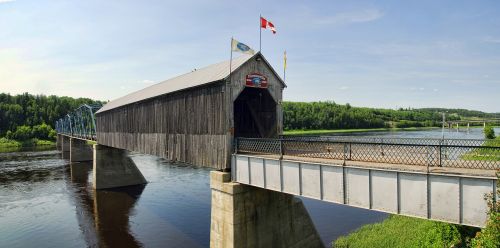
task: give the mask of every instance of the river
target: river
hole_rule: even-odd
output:
[[[69,164],[58,151],[51,149],[39,151],[21,151],[0,153],[0,247],[111,247],[157,247],[208,247],[210,236],[210,204],[209,169],[170,163],[162,159],[148,155],[132,154],[133,159],[149,183],[144,186],[136,186],[114,190],[92,191],[92,163],[79,163]],[[325,245],[340,236],[348,233],[366,224],[382,221],[388,214],[302,198]],[[418,137],[441,138],[441,129],[405,132],[366,132],[351,134],[387,137]],[[469,133],[463,131],[445,130],[445,138],[482,138],[481,128],[472,128]]]

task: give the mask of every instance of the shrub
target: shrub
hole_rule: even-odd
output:
[[[6,138],[11,139],[23,141],[28,139],[31,138],[32,134],[32,130],[31,127],[23,125],[24,126],[18,126],[15,132],[11,132],[9,131],[8,130]]]
[[[484,130],[483,131],[486,139],[495,139],[495,134],[494,130],[492,126],[485,126]]]
[[[32,138],[45,139],[51,139],[51,132],[54,131],[50,126],[44,123],[40,124],[42,125],[37,125],[33,127],[32,132]],[[52,135],[54,135],[53,133]]]

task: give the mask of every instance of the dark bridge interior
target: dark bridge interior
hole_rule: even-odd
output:
[[[276,103],[267,89],[255,88],[246,87],[240,94],[234,103],[234,127],[235,137],[271,138],[273,137],[277,137],[277,126]]]

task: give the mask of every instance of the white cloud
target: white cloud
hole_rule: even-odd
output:
[[[342,90],[346,90],[350,88],[347,86],[343,86],[338,89]]]
[[[321,25],[339,25],[351,23],[358,23],[369,22],[374,21],[383,17],[384,13],[377,9],[364,9],[366,10],[347,12],[341,13],[331,16],[324,17],[322,18],[318,18],[315,20],[316,24]]]
[[[500,42],[500,38],[497,38],[488,36],[488,37],[483,38],[482,41],[482,42],[486,43],[490,43],[499,44]]]
[[[17,0],[0,0],[0,4],[3,3],[13,2]]]
[[[150,80],[145,79],[147,80],[142,80],[141,83],[146,84],[151,84],[156,83],[154,81]]]

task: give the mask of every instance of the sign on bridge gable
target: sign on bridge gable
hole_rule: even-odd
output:
[[[269,87],[268,86],[268,84],[267,77],[259,73],[253,72],[255,73],[253,73],[246,75],[246,87],[265,88]]]

